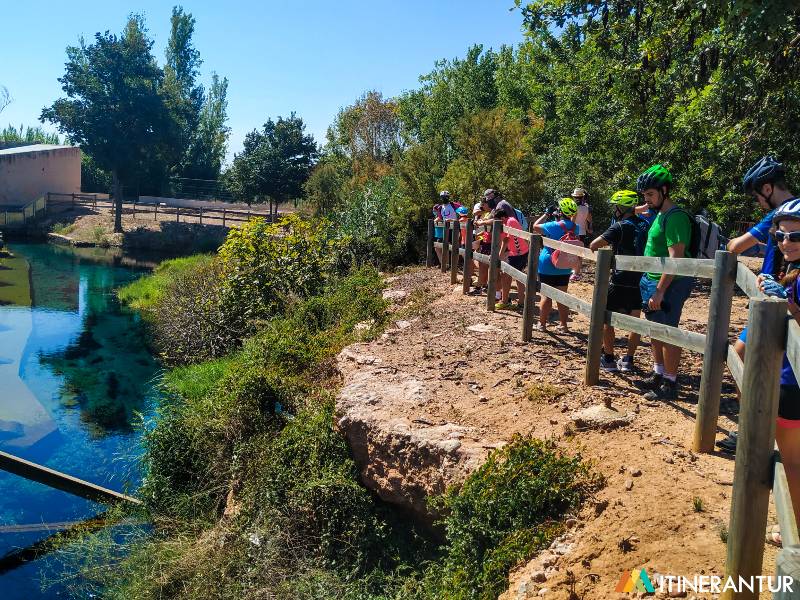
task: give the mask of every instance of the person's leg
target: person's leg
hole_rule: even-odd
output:
[[[501,285],[501,301],[505,304],[509,304],[509,299],[512,280],[510,275],[504,273],[500,275]]]
[[[781,456],[781,461],[785,470],[791,498],[795,514],[795,518],[800,523],[800,428],[783,426],[779,423],[776,429],[776,439]]]
[[[627,352],[627,356],[633,357],[640,343],[640,334],[631,332],[628,337]],[[639,318],[641,313],[639,310],[635,310],[630,313],[633,317]]]
[[[663,357],[664,373],[665,377],[671,381],[675,381],[677,377],[678,369],[682,352],[682,348],[679,346],[663,343]]]
[[[489,266],[483,263],[478,262],[478,276],[477,287],[484,287],[488,284],[488,280]]]
[[[567,306],[557,302],[560,324],[562,329],[567,331],[568,327],[569,308]],[[558,286],[557,289],[566,292],[568,287],[569,286]]]
[[[614,355],[615,334],[615,330],[612,326],[608,325],[604,325],[603,340],[603,352],[607,355]]]
[[[542,294],[539,309],[539,324],[542,329],[546,328],[549,320],[549,315],[552,308],[552,300]]]

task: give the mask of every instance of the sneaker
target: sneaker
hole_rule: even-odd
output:
[[[576,282],[581,281],[581,277],[580,274],[576,274],[574,273],[570,276],[569,281],[572,282]]]
[[[640,387],[647,390],[653,390],[658,388],[661,384],[663,380],[663,375],[653,372],[652,372],[650,376],[639,383]]]
[[[738,432],[732,432],[726,437],[716,442],[716,446],[720,448],[721,451],[732,454],[735,454],[738,440]]]
[[[620,372],[630,372],[634,371],[634,360],[632,356],[627,356],[627,355],[620,358],[617,362],[617,367]]]
[[[473,288],[468,292],[468,295],[479,296],[477,295],[481,295],[486,292],[486,288],[481,286],[477,286]]]
[[[547,331],[547,326],[546,324],[536,323],[533,327],[534,331],[545,332]]]
[[[677,383],[665,378],[664,378],[658,388],[649,391],[643,395],[643,398],[649,400],[656,400],[673,401],[677,399],[678,393]]]
[[[600,368],[607,372],[616,372],[618,369],[617,363],[615,360],[613,355],[608,355],[609,357],[603,354],[600,359]]]

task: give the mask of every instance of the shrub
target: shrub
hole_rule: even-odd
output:
[[[146,313],[153,310],[165,291],[177,274],[193,270],[209,263],[215,258],[211,255],[205,254],[198,254],[192,256],[167,260],[160,263],[151,274],[140,278],[119,289],[117,293],[120,300],[135,310],[142,311]]]

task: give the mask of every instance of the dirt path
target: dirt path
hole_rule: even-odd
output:
[[[353,351],[372,357],[399,380],[417,381],[428,390],[427,399],[413,404],[384,402],[375,408],[385,423],[402,421],[418,432],[443,424],[464,428],[465,436],[475,442],[506,440],[516,433],[531,433],[537,437],[555,439],[560,445],[591,460],[608,483],[571,523],[573,529],[550,551],[512,573],[507,600],[540,597],[568,600],[572,580],[579,599],[624,598],[613,590],[623,572],[646,567],[646,572],[687,576],[724,573],[726,531],[732,487],[733,459],[723,454],[695,455],[688,450],[693,431],[702,356],[684,352],[681,369],[682,392],[677,403],[646,402],[634,384],[650,371],[649,345],[644,344],[635,355],[640,371],[631,375],[601,373],[600,385],[588,388],[581,384],[589,320],[574,313],[569,334],[535,332],[531,343],[520,342],[521,315],[514,312],[486,312],[485,297],[466,297],[437,269],[414,269],[388,280],[392,295],[401,298],[397,307],[397,326],[373,342],[357,345]],[[576,427],[575,417],[582,409],[606,405],[631,422],[607,432]],[[708,288],[699,286],[686,306],[681,327],[698,332],[705,332]],[[737,407],[733,380],[725,373],[719,437],[735,424]],[[736,296],[731,332],[740,330],[746,318],[746,297]],[[570,292],[590,300],[591,273],[586,272],[583,282],[570,285]],[[766,545],[764,574],[774,573],[775,547]]]

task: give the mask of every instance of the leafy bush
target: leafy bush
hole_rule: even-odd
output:
[[[494,599],[507,588],[507,577],[510,569],[550,543],[560,530],[559,522],[567,513],[576,510],[598,483],[580,457],[568,457],[558,450],[554,443],[517,435],[507,446],[493,452],[484,464],[468,478],[460,490],[450,490],[439,502],[448,513],[444,520],[449,546],[443,569],[437,568],[427,576],[428,593],[434,597],[458,599]]]
[[[147,317],[156,306],[166,289],[177,275],[210,263],[215,258],[211,255],[199,254],[187,257],[168,260],[161,262],[150,275],[142,277],[119,289],[117,293],[120,300],[135,310],[142,311]]]

